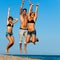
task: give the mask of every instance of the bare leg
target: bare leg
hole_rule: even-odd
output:
[[[19,34],[20,32],[19,36],[20,35],[19,47],[20,45],[20,53],[22,53],[22,44],[23,32],[24,34],[23,30],[20,30]]]
[[[29,43],[33,41],[30,40],[30,36],[29,34],[26,38],[26,42]]]
[[[6,48],[6,53],[8,53],[9,48],[14,44],[14,40],[12,40],[11,36],[7,36],[7,38],[9,41],[8,46]]]
[[[30,40],[26,43],[31,43],[33,41]]]
[[[26,36],[26,38],[25,42],[26,42],[24,45],[24,52],[26,53],[27,44],[30,40],[30,35]]]
[[[24,44],[24,52],[27,53],[26,48],[27,48],[27,44]]]
[[[20,53],[22,53],[22,43],[20,43]]]
[[[35,45],[36,40],[36,36],[34,35],[32,35],[32,43],[34,43]]]

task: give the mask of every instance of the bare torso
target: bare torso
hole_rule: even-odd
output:
[[[28,16],[26,14],[25,16],[21,15],[20,16],[20,28],[27,29],[27,24]]]
[[[12,27],[7,27],[7,31],[8,33],[12,33]]]
[[[30,31],[30,32],[35,30],[34,23],[28,23],[28,31]]]

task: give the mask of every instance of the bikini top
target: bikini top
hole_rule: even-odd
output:
[[[34,23],[35,24],[34,20],[29,21],[28,19],[28,23]]]
[[[6,25],[9,26],[13,27],[14,26],[10,24]]]

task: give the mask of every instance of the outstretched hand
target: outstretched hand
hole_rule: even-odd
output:
[[[22,4],[24,4],[24,0],[22,0]]]
[[[32,2],[29,2],[30,5],[33,5]]]
[[[36,6],[39,6],[39,4],[36,4]]]

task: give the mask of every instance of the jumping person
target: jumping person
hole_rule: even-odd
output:
[[[26,37],[26,41],[25,39],[26,43],[27,43],[31,42],[35,44],[35,42],[38,42],[38,38],[37,40],[36,35],[35,23],[37,19],[38,6],[38,4],[36,4],[36,10],[37,11],[33,12],[32,11],[33,4],[30,2],[30,7],[28,15],[28,26],[27,24],[28,32]],[[32,38],[32,41],[30,41],[30,38]],[[25,46],[25,50],[26,52],[26,48]]]
[[[13,46],[14,42],[14,38],[12,30],[13,30],[13,25],[19,20],[16,18],[12,19],[14,18],[10,16],[10,7],[8,10],[7,23],[7,28],[6,37],[9,41],[8,46],[6,48],[6,53],[8,53],[9,48]]]
[[[27,9],[25,7],[23,10],[24,0],[22,0],[22,4],[20,8],[20,32],[19,30],[20,38],[20,42],[19,40],[20,48],[20,53],[22,53],[22,40],[23,36],[26,37],[27,33],[27,18],[28,20]],[[24,40],[24,47],[26,43]],[[24,48],[24,50],[25,50],[25,49]]]

